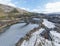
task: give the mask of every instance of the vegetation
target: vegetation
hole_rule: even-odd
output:
[[[19,22],[21,17],[23,19],[27,19],[27,17],[31,17],[32,13],[26,11],[21,9],[13,8],[15,7],[6,6],[1,4],[0,7],[0,28],[1,26],[0,30],[1,32],[1,28],[2,30],[4,26],[5,27],[4,25],[8,25],[6,26]],[[26,21],[27,20],[25,20],[25,21]]]

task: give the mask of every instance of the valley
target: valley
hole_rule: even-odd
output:
[[[0,46],[60,46],[60,14],[49,14],[39,13],[29,12],[22,9],[12,7],[5,5],[0,4]]]

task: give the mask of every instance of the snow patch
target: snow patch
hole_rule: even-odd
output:
[[[55,46],[60,46],[60,44],[59,44],[55,42],[52,44]]]
[[[56,31],[50,31],[51,39],[52,37],[53,41],[57,42],[55,43],[60,43],[60,33],[59,33]]]
[[[56,31],[50,31],[50,35],[52,39],[53,43],[54,46],[60,46],[60,33],[59,33]]]
[[[54,23],[51,22],[46,19],[43,19],[43,23],[46,27],[50,28],[54,28],[55,27]]]
[[[40,37],[40,33],[42,33],[45,29],[42,28],[40,29],[32,34],[31,33],[31,38],[28,40],[24,40],[22,44],[20,45],[23,46],[60,46],[60,33],[59,33],[55,31],[50,31],[50,35],[53,40],[51,41],[50,41],[46,39],[41,36]]]
[[[49,40],[43,38],[43,37],[40,36],[40,33],[46,29],[41,28],[40,30],[35,32],[32,34],[31,33],[31,37],[28,41],[26,40],[25,39],[21,45],[22,46],[42,46],[40,45],[45,46],[52,46],[51,41],[47,41]]]

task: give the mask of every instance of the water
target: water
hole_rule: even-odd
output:
[[[24,37],[26,33],[33,29],[34,28],[39,26],[36,24],[29,24],[25,26],[23,26],[27,23],[20,23],[18,24],[12,25],[9,29],[5,30],[7,31],[5,32],[4,33],[0,35],[0,46],[15,46],[15,45],[21,37]]]

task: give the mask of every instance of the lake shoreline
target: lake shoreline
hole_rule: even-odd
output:
[[[16,43],[16,46],[20,46],[24,40],[29,40],[29,39],[31,36],[31,34],[37,31],[41,28],[41,23],[39,26],[31,30],[23,37]]]
[[[15,20],[10,23],[4,25],[0,27],[0,33],[1,35],[4,31],[5,33],[6,27],[8,29],[10,26],[15,24],[20,23],[20,20]]]

